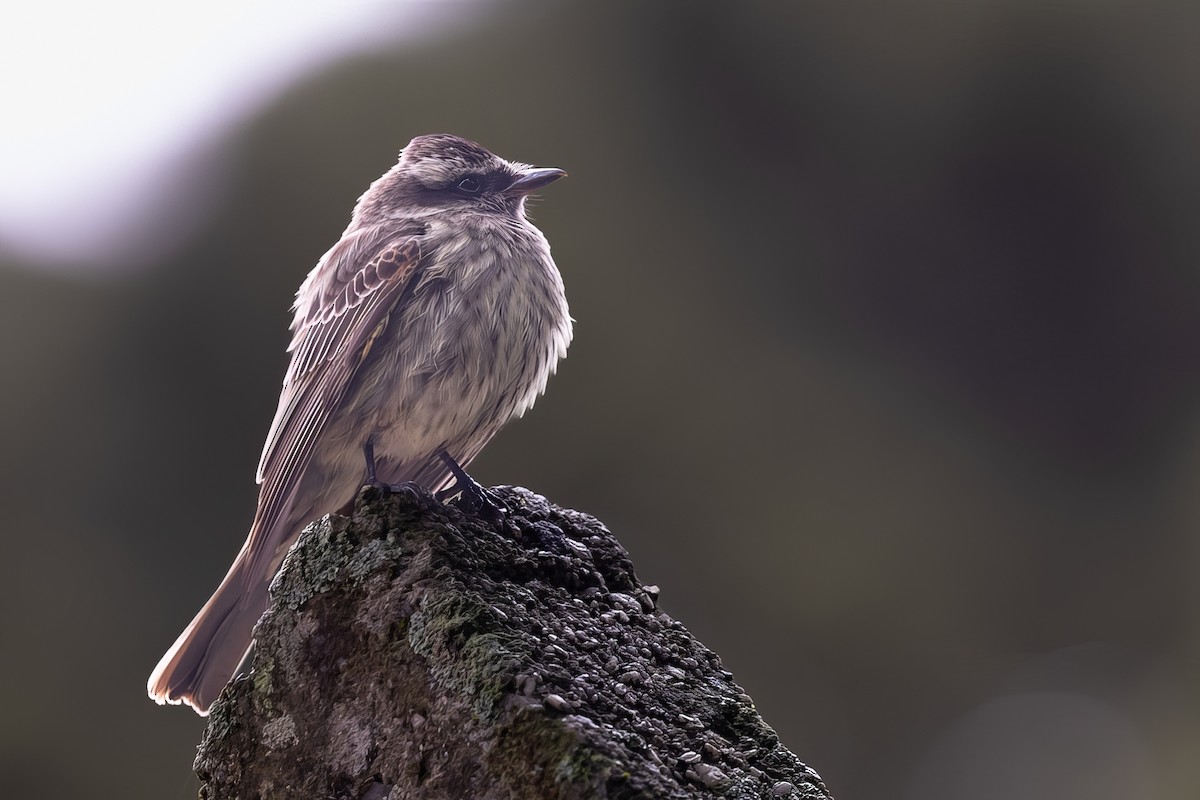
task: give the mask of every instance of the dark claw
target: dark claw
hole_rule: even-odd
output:
[[[474,481],[472,485],[465,486],[458,501],[460,506],[493,524],[500,523],[508,513],[508,510],[494,493]]]
[[[439,493],[438,497],[444,501],[460,494],[459,506],[470,512],[478,515],[494,525],[501,522],[509,512],[497,495],[478,483],[445,451],[441,451],[439,455],[449,468],[455,479],[455,484],[450,488]]]
[[[365,484],[384,493],[391,494],[402,494],[414,501],[419,501],[423,495],[425,490],[420,485],[413,481],[407,481],[397,484],[389,484],[378,480],[374,480]]]
[[[390,484],[377,479],[375,459],[372,442],[368,440],[363,446],[364,455],[366,460],[367,470],[365,485],[388,494],[400,494],[407,495],[412,501],[419,501],[423,495],[425,491],[420,485],[412,481],[407,481],[397,484]]]

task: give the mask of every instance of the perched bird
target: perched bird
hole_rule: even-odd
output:
[[[502,159],[475,143],[448,134],[415,137],[400,153],[399,161],[363,193],[341,238],[319,261],[296,293],[289,365],[258,468],[259,500],[249,535],[220,586],[157,665],[147,683],[150,697],[160,703],[186,703],[203,715],[237,669],[251,643],[252,627],[266,608],[268,584],[306,523],[349,502],[364,483],[390,487],[412,482],[435,492],[454,482],[453,491],[486,508],[490,498],[463,470],[505,423],[533,405],[571,342],[572,328],[562,282],[544,235],[525,217],[526,195],[565,175],[561,169],[531,167]]]

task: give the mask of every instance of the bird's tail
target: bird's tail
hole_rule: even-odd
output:
[[[264,575],[262,562],[271,559],[255,559],[250,544],[257,538],[252,534],[216,591],[162,658],[148,679],[147,688],[150,698],[159,703],[186,704],[205,716],[211,704],[233,676],[251,644],[253,627],[267,607],[269,575]]]

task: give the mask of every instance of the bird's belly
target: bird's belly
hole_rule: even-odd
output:
[[[393,483],[409,480],[438,483],[444,477],[436,454],[443,449],[465,465],[511,417],[525,410],[544,386],[555,360],[551,357],[553,326],[521,302],[498,303],[496,298],[484,297],[474,302],[453,302],[442,296],[432,298],[427,307],[384,332],[355,377],[360,387],[355,405],[338,425],[338,436],[348,445],[372,440],[381,479]]]

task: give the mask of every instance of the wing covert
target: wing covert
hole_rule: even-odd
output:
[[[340,402],[374,336],[404,296],[412,290],[421,259],[419,236],[408,233],[396,237],[394,227],[390,237],[369,231],[341,240],[319,263],[298,291],[292,341],[288,349],[292,354],[283,385],[279,406],[264,447],[256,479],[264,484],[258,517],[262,527],[269,527],[312,454],[314,444]]]

